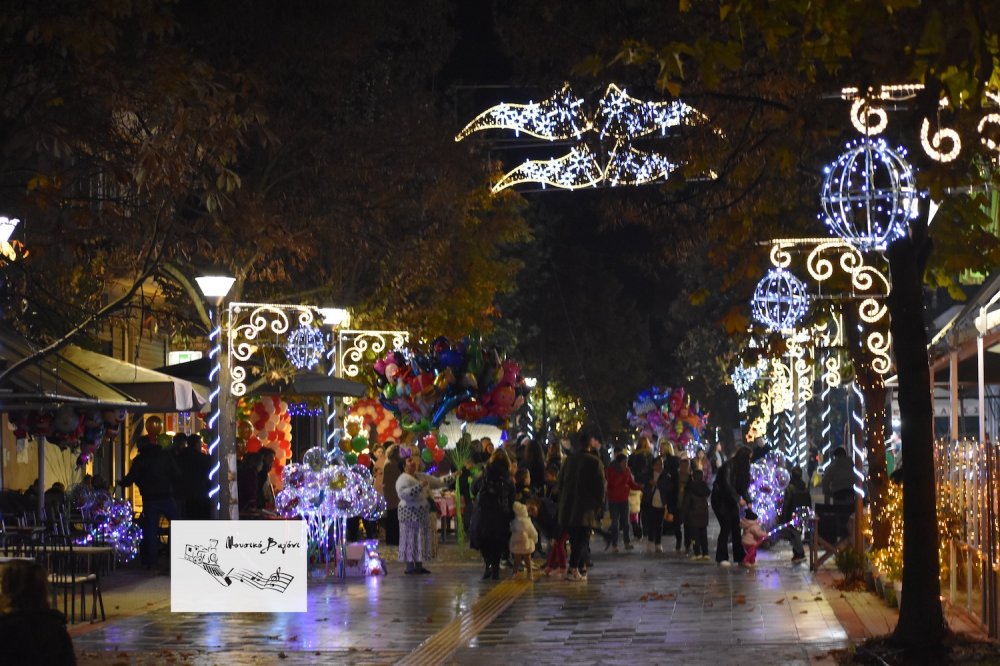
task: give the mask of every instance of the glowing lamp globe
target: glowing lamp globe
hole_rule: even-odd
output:
[[[826,167],[821,196],[823,211],[820,217],[834,235],[863,251],[882,250],[893,240],[905,235],[909,219],[916,216],[918,196],[913,167],[905,160],[905,151],[901,149],[890,149],[883,139],[864,138],[847,146],[834,163]]]
[[[782,268],[776,268],[770,270],[756,287],[752,302],[752,314],[755,320],[772,330],[793,329],[804,317],[808,308],[809,302],[805,284],[790,272]]]
[[[324,335],[319,329],[307,326],[301,326],[289,334],[285,349],[289,360],[297,369],[310,369],[320,361],[326,349]]]

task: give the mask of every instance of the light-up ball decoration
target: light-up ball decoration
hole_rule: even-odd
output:
[[[302,326],[289,333],[286,344],[286,352],[289,360],[297,369],[310,369],[322,359],[326,350],[323,332],[319,329],[307,326]]]
[[[823,211],[820,217],[834,235],[850,243],[862,251],[882,250],[893,240],[906,234],[908,220],[916,214],[918,196],[913,168],[905,159],[905,151],[901,149],[890,149],[883,139],[866,138],[850,144],[834,163],[826,167],[821,196]]]
[[[806,285],[789,271],[783,268],[772,268],[758,284],[755,290],[752,302],[752,312],[754,319],[771,330],[781,330],[792,329],[804,318],[809,306],[809,298],[806,292]]]

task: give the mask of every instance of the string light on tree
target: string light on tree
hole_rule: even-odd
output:
[[[297,369],[311,369],[322,359],[326,348],[323,332],[317,328],[309,326],[300,326],[289,334],[285,348],[289,360]]]
[[[752,313],[755,320],[773,330],[782,330],[793,329],[804,317],[809,306],[809,300],[804,283],[784,268],[772,268],[758,284],[755,290],[752,302]]]
[[[850,144],[834,163],[826,167],[821,199],[824,213],[819,217],[835,235],[864,251],[884,249],[890,241],[905,235],[908,220],[917,214],[917,193],[913,168],[905,159],[905,151],[890,149],[883,140],[866,138]]]

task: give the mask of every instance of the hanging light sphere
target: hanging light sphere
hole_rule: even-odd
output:
[[[742,395],[746,393],[760,377],[760,369],[756,366],[747,366],[740,364],[734,368],[731,377],[734,388],[738,394]]]
[[[793,329],[803,318],[808,308],[809,302],[805,284],[784,268],[774,268],[769,271],[756,287],[752,302],[752,313],[755,320],[773,330]]]
[[[826,167],[821,196],[823,211],[820,217],[834,235],[850,243],[861,251],[884,250],[888,243],[906,233],[908,220],[917,214],[917,192],[913,168],[905,159],[905,150],[891,150],[882,139],[865,138],[849,145],[833,164]]]
[[[325,351],[325,345],[323,332],[317,328],[306,326],[301,326],[288,335],[286,346],[286,352],[289,360],[297,369],[308,369],[316,365],[322,358]]]

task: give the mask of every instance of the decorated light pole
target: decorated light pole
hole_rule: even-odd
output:
[[[208,424],[211,434],[208,450],[211,461],[209,476],[209,498],[215,500],[213,507],[213,518],[238,520],[238,498],[235,491],[236,480],[235,427],[231,419],[232,403],[228,380],[227,354],[223,353],[222,342],[223,335],[221,310],[223,302],[235,281],[233,277],[219,276],[205,276],[196,278],[199,288],[212,305],[210,309],[211,329],[209,336],[211,369],[209,374],[211,409]],[[224,410],[227,417],[221,417]]]

